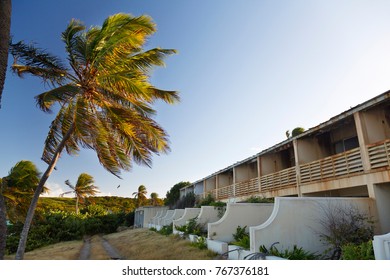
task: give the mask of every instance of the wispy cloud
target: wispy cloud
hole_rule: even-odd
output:
[[[59,197],[60,195],[61,194],[65,192],[65,191],[60,184],[49,182],[44,185],[49,189],[49,192],[41,195],[43,197]],[[64,196],[68,197],[72,197],[73,195],[71,194],[69,194]]]

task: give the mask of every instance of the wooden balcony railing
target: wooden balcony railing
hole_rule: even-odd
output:
[[[259,191],[258,178],[254,178],[247,181],[241,182],[235,184],[235,195],[238,196],[253,195],[251,194],[259,193]]]
[[[350,174],[363,171],[362,158],[361,160],[360,148],[356,148],[343,153],[339,154],[305,164],[300,166],[301,183],[306,183]]]
[[[378,144],[369,145],[368,147],[368,151],[371,168],[375,169],[376,168],[386,167],[390,165],[390,141],[388,140]]]
[[[266,175],[260,177],[261,191],[267,191],[281,188],[286,187],[292,185],[296,185],[296,172],[295,167],[291,167],[280,171],[278,172]]]

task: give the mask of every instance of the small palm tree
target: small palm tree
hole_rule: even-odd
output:
[[[146,195],[147,193],[146,187],[144,185],[140,185],[138,188],[138,191],[137,191],[132,194],[136,200],[136,207],[142,206],[147,199]]]
[[[54,108],[60,109],[52,123],[46,140],[42,158],[48,165],[35,193],[25,221],[15,259],[23,259],[28,233],[41,190],[44,184],[54,169],[64,148],[68,154],[76,154],[83,147],[93,149],[97,154],[98,160],[106,170],[119,177],[121,170],[130,170],[133,163],[151,165],[153,154],[169,152],[168,135],[152,118],[156,111],[152,107],[153,103],[159,100],[172,104],[179,100],[177,92],[158,89],[149,83],[149,77],[152,69],[156,66],[164,66],[163,60],[167,55],[174,54],[176,50],[156,48],[144,51],[143,46],[147,40],[155,31],[155,25],[148,16],[135,17],[125,14],[117,14],[107,18],[101,27],[93,27],[86,31],[85,25],[73,19],[62,34],[62,39],[65,44],[68,66],[59,58],[33,46],[20,42],[10,46],[11,53],[14,57],[13,71],[20,76],[27,74],[39,77],[53,89],[36,96],[38,108],[48,113]]]
[[[13,167],[11,169],[6,177],[0,179],[0,259],[4,259],[5,248],[6,244],[7,228],[6,221],[7,223],[7,218],[14,222],[23,220],[27,212],[30,201],[39,182],[40,178],[40,173],[35,165],[29,161],[20,161]],[[47,189],[43,187],[43,191],[47,192]]]
[[[84,173],[80,174],[77,181],[76,186],[72,185],[69,180],[66,180],[65,183],[67,185],[73,190],[59,195],[62,196],[65,194],[74,193],[76,198],[76,214],[80,213],[79,212],[79,201],[84,199],[85,197],[89,196],[93,196],[99,192],[97,186],[94,186],[94,180],[92,176],[88,174]]]
[[[158,194],[156,192],[152,192],[150,195],[151,202],[152,206],[155,206],[159,205],[159,201]]]

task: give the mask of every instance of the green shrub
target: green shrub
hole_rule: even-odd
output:
[[[247,226],[241,227],[242,226],[238,226],[236,229],[236,233],[233,234],[234,241],[230,243],[233,245],[239,246],[245,249],[250,249],[250,238],[249,234],[246,230]]]
[[[332,205],[329,205],[320,207],[323,215],[323,217],[320,221],[322,228],[322,232],[319,233],[321,240],[328,246],[328,250],[325,253],[327,258],[334,259],[340,259],[342,254],[342,247],[349,244],[359,245],[372,240],[374,231],[374,223],[370,217],[354,206]]]
[[[369,240],[358,245],[354,244],[346,244],[341,247],[342,251],[341,258],[345,260],[375,260],[374,252],[372,242],[372,240]]]
[[[207,239],[205,237],[201,236],[199,236],[195,242],[191,243],[191,246],[195,247],[202,250],[205,249],[207,249]]]
[[[172,223],[169,225],[164,226],[157,232],[163,235],[167,236],[173,233],[173,223]]]
[[[261,245],[259,249],[260,252],[263,253],[274,256],[280,257],[285,259],[294,260],[313,260],[318,259],[318,255],[315,254],[304,250],[302,247],[296,247],[298,246],[294,244],[293,249],[286,249],[283,251],[279,251],[275,246],[271,246],[268,250],[264,245]]]
[[[247,203],[274,203],[274,198],[268,198],[262,197],[252,196],[245,201]]]

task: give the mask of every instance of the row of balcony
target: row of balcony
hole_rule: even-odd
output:
[[[256,195],[271,191],[275,191],[287,188],[294,188],[300,184],[308,184],[321,181],[330,180],[347,176],[355,175],[363,172],[364,170],[360,147],[351,150],[298,166],[285,169],[274,173],[261,176],[242,182],[238,182],[230,185],[207,191],[200,195],[204,197],[209,194],[218,199],[225,199],[235,197]],[[371,170],[390,166],[390,140],[388,139],[379,143],[368,145],[367,149]]]

